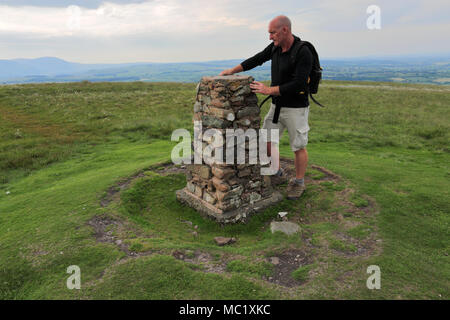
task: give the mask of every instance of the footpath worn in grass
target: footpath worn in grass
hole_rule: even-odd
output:
[[[302,200],[296,203],[285,201],[255,217],[246,225],[219,227],[214,222],[200,218],[193,210],[183,207],[175,200],[174,191],[184,186],[185,178],[179,171],[166,171],[160,164],[168,161],[174,143],[170,141],[170,133],[177,128],[192,129],[191,117],[196,84],[163,83],[79,83],[1,86],[0,94],[0,299],[90,299],[103,298],[138,299],[299,299],[303,298],[400,299],[448,299],[450,283],[449,248],[449,120],[450,90],[444,86],[395,85],[395,89],[341,87],[350,83],[327,81],[317,98],[329,108],[311,107],[309,156],[311,163],[327,168],[342,177],[339,181],[326,179],[320,170],[308,169],[310,187]],[[289,211],[293,219],[301,225],[302,233],[294,238],[271,232],[267,225],[279,211]],[[367,268],[371,263],[381,268],[381,290],[367,290]],[[66,268],[77,264],[81,270],[81,290],[68,290]],[[217,247],[212,240],[214,236],[234,236],[239,240],[231,246]],[[282,156],[293,158],[285,135],[280,143]],[[292,286],[275,274],[288,271]],[[278,266],[269,262],[274,256],[282,262]],[[267,103],[262,110],[263,116],[269,108]]]

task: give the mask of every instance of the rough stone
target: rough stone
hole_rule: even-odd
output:
[[[214,204],[216,201],[215,197],[209,194],[209,192],[205,191],[203,194],[203,199],[209,203],[212,204]]]
[[[234,243],[236,242],[236,239],[234,237],[230,238],[224,237],[215,237],[214,240],[217,245],[222,246]]]
[[[201,187],[200,186],[196,186],[195,191],[195,195],[199,197],[200,198],[202,197],[203,191]]]
[[[271,231],[273,233],[279,231],[284,233],[288,235],[292,235],[299,232],[300,228],[298,224],[292,222],[284,221],[280,222],[276,221],[272,221],[270,225]]]
[[[251,170],[248,168],[243,170],[242,170],[238,172],[238,177],[241,177],[239,178],[249,176],[251,174]]]
[[[231,199],[238,199],[241,195],[243,191],[243,187],[242,186],[238,186],[238,187],[231,190],[227,192],[216,191],[216,196],[218,200],[223,202],[224,201]]]
[[[273,265],[278,265],[280,262],[278,257],[272,257],[271,256],[270,261]]]
[[[245,118],[243,119],[241,119],[235,122],[235,124],[240,126],[249,127],[251,125],[251,121],[249,119]]]
[[[194,105],[194,113],[200,112],[204,111],[203,110],[202,104],[198,101],[196,101]]]
[[[209,179],[211,176],[211,171],[210,167],[206,166],[207,165],[202,165],[200,168],[199,174],[201,178],[205,179]]]
[[[195,193],[196,186],[190,181],[187,184],[187,188],[189,192],[194,193]]]
[[[231,122],[227,120],[216,118],[216,117],[204,114],[202,114],[201,117],[202,124],[204,127],[221,128],[227,128],[230,124]]]
[[[187,170],[191,172],[192,175],[196,175],[204,179],[209,179],[211,176],[211,170],[209,166],[205,165],[195,164],[190,164],[192,165],[187,165]]]
[[[250,203],[252,204],[261,199],[261,195],[259,193],[253,192],[250,195]]]
[[[246,107],[238,111],[236,116],[238,120],[239,119],[250,116],[259,116],[260,112],[260,109],[256,106],[257,107],[252,106],[254,107]]]
[[[213,107],[209,107],[205,109],[205,113],[206,112],[209,114],[222,119],[228,119],[228,117],[232,118],[233,120],[231,120],[232,122],[234,119],[234,115],[233,110],[219,108]]]
[[[232,210],[237,209],[241,206],[241,201],[240,197],[233,197],[235,198],[231,198],[225,201],[218,201],[217,206],[217,207],[225,212],[228,211]]]
[[[208,96],[203,96],[201,102],[205,105],[210,105],[211,103],[211,98]]]
[[[230,187],[225,181],[220,179],[216,177],[213,177],[212,179],[212,183],[216,189],[217,190],[222,191],[220,192],[225,192],[229,190],[230,188]]]
[[[236,92],[235,91],[235,95],[247,95],[251,93],[252,92],[250,87],[248,86],[244,86],[241,88]]]
[[[235,170],[231,169],[224,168],[220,168],[215,166],[213,167],[212,168],[212,172],[214,176],[220,179],[226,180],[233,176],[235,174]]]
[[[257,188],[261,186],[261,181],[257,180],[259,181],[249,181],[248,186],[249,188],[254,189],[252,188]]]
[[[257,108],[258,104],[258,100],[257,96],[253,94],[254,95],[247,95],[245,98],[245,104],[248,105],[255,105]]]
[[[216,99],[212,99],[210,104],[215,107],[219,108],[223,108],[224,104],[224,101],[220,100],[222,99],[217,98]]]

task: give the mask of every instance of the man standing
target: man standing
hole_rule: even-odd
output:
[[[254,81],[250,86],[253,92],[272,96],[272,102],[271,107],[264,120],[263,129],[278,129],[280,138],[286,127],[288,131],[291,150],[295,153],[295,161],[296,177],[290,180],[287,189],[287,199],[297,199],[302,195],[305,189],[304,178],[307,166],[308,158],[306,147],[308,140],[309,127],[308,123],[309,105],[307,90],[308,77],[312,69],[313,57],[307,46],[298,47],[300,39],[291,33],[291,21],[285,16],[278,16],[269,23],[268,31],[273,42],[262,51],[233,68],[222,71],[219,75],[228,75],[252,69],[272,59],[271,74],[271,86],[269,87],[260,82]],[[277,176],[282,176],[283,172],[279,166],[279,155],[278,142],[268,138],[268,149],[276,160],[278,168]]]

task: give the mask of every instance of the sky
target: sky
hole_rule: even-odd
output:
[[[292,30],[295,35],[314,44],[321,58],[338,58],[403,55],[437,55],[450,53],[450,0],[342,0],[219,0],[33,0],[0,0],[0,59],[29,58],[52,56],[73,62],[88,63],[163,62],[187,62],[249,58],[269,45],[268,22],[279,14],[287,15],[292,22]]]

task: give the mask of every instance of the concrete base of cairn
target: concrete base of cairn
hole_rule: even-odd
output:
[[[210,218],[224,224],[241,222],[245,223],[252,214],[260,212],[273,205],[283,200],[283,195],[279,192],[274,190],[270,197],[257,201],[252,204],[247,205],[234,210],[225,212],[212,205],[184,188],[180,190],[176,191],[176,197],[178,201],[191,207],[205,217]]]

